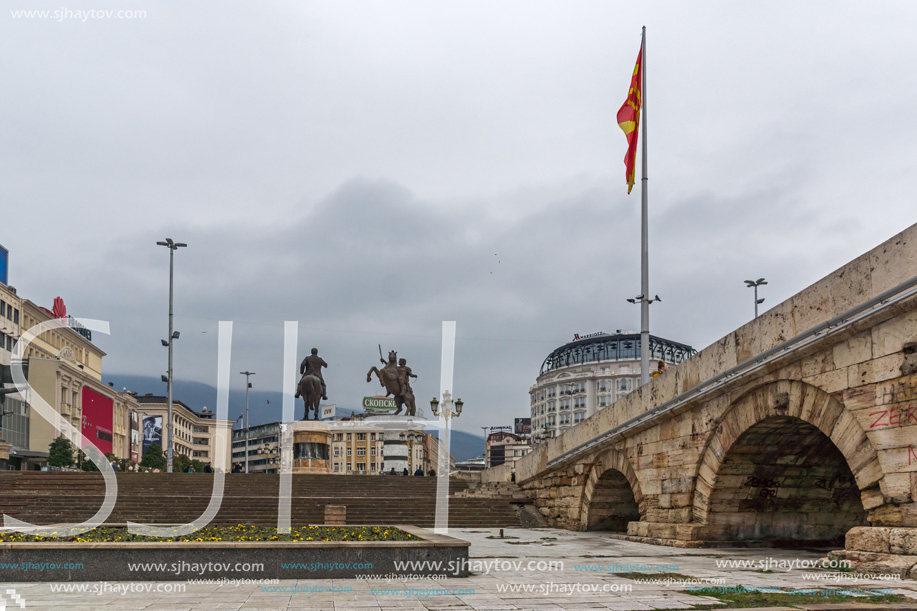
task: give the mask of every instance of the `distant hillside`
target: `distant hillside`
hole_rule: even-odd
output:
[[[215,387],[203,383],[176,379],[173,384],[173,398],[180,401],[195,411],[199,411],[204,407],[215,410],[217,392]],[[261,391],[252,389],[249,394],[249,416],[252,426],[280,420],[282,413],[282,396],[281,392]],[[127,389],[141,395],[149,393],[166,396],[166,385],[155,377],[113,374],[103,376],[103,381],[107,383],[111,382],[116,390]],[[483,456],[485,443],[484,437],[453,429],[451,433],[451,454],[457,462]],[[229,398],[229,419],[238,418],[245,410],[245,390],[231,390]],[[338,417],[345,417],[353,414],[353,410],[338,408],[337,413]],[[302,418],[302,402],[297,400],[295,418]]]

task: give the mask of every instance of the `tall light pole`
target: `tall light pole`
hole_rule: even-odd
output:
[[[245,473],[249,473],[249,460],[248,447],[250,431],[249,422],[249,389],[251,388],[251,384],[249,381],[249,376],[256,374],[254,372],[244,371],[239,373],[246,376],[246,400],[245,423]]]
[[[178,243],[167,237],[166,240],[157,242],[157,245],[165,246],[170,249],[169,294],[169,340],[161,340],[163,346],[168,346],[168,366],[167,375],[162,377],[167,384],[168,419],[167,428],[167,472],[171,473],[173,469],[173,400],[172,396],[173,382],[173,346],[174,340],[179,338],[179,332],[173,330],[173,301],[174,253],[178,248],[187,247],[187,243]]]
[[[747,287],[754,288],[754,302],[755,318],[759,317],[758,316],[758,305],[764,302],[766,300],[763,298],[758,299],[758,286],[767,284],[766,280],[763,277],[755,281],[747,280],[743,281],[746,283]]]
[[[641,379],[640,386],[645,385],[649,380],[649,362],[650,344],[649,327],[648,323],[649,319],[648,308],[654,302],[662,302],[658,295],[653,298],[648,298],[645,293],[626,300],[633,304],[640,303],[641,307],[641,340],[640,344],[641,360]]]

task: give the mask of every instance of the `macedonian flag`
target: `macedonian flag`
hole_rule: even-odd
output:
[[[627,139],[628,147],[625,157],[626,173],[629,195],[635,182],[635,165],[642,100],[642,47],[635,66],[627,98],[617,113],[617,120]]]

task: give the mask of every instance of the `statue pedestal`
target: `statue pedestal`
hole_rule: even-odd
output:
[[[9,460],[12,444],[8,443],[4,441],[0,441],[0,469],[6,470]]]
[[[332,436],[329,424],[321,421],[298,421],[286,425],[292,433],[293,440],[291,472],[295,474],[333,474],[331,459],[331,444]]]

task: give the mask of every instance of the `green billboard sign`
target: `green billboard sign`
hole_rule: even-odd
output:
[[[364,397],[362,403],[364,410],[375,411],[391,411],[397,409],[397,405],[394,398],[386,397]]]

